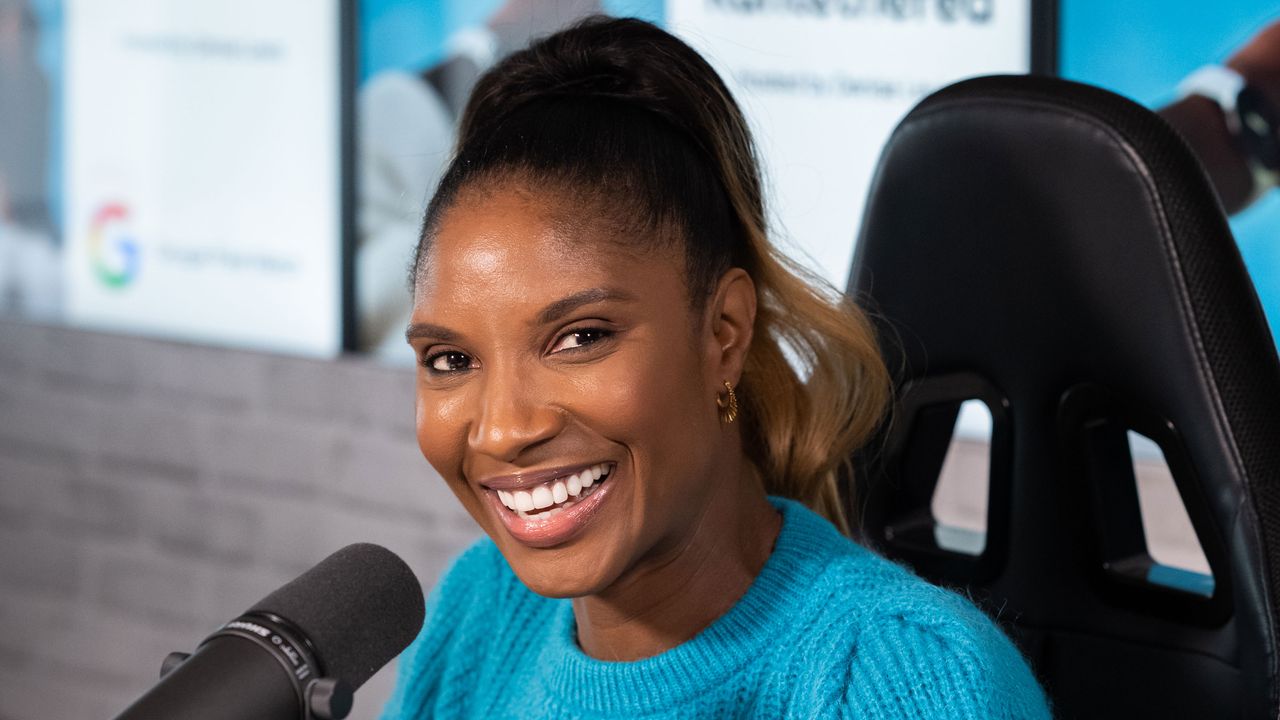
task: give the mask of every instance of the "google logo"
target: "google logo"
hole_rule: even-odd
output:
[[[139,245],[128,228],[129,211],[123,204],[112,203],[104,206],[95,214],[89,228],[88,239],[90,258],[96,276],[107,286],[113,288],[122,288],[130,284],[136,277],[139,269],[140,259]]]

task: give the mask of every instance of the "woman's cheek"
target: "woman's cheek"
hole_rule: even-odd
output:
[[[677,450],[671,445],[675,437],[691,431],[689,388],[681,386],[681,379],[689,374],[684,366],[687,359],[664,349],[645,346],[630,347],[631,352],[619,354],[580,377],[575,393],[579,399],[573,412],[583,418],[600,435],[627,445],[632,454],[646,455]]]
[[[467,425],[463,414],[464,402],[458,393],[449,394],[420,390],[417,399],[415,413],[416,432],[419,447],[423,455],[432,466],[451,486],[461,482],[462,474],[461,470],[466,448]]]
[[[577,412],[595,420],[595,424],[602,434],[619,439],[631,435],[627,430],[645,424],[645,415],[655,409],[651,394],[656,390],[654,369],[635,352],[617,354],[603,362],[592,366],[589,372],[578,373],[574,380]]]

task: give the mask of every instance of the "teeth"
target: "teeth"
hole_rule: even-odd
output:
[[[526,491],[517,491],[514,493],[515,509],[525,512],[533,510],[535,506],[533,499],[530,493]]]
[[[583,490],[578,499],[573,502],[566,505],[560,505],[554,506],[549,509],[534,513],[518,510],[514,511],[520,518],[525,519],[537,518],[541,520],[552,517],[584,499],[595,492],[594,488]]]
[[[550,507],[553,503],[552,493],[548,487],[545,485],[540,485],[533,489],[532,496],[534,507],[538,509],[542,509]]]
[[[605,475],[610,465],[606,463],[596,465],[575,474],[536,486],[531,489],[514,491],[496,490],[501,503],[522,517],[536,509],[541,510],[552,508],[538,517],[552,517],[563,509],[559,506],[572,498],[580,499],[589,495],[594,484]]]

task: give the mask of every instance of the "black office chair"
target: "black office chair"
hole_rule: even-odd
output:
[[[1280,711],[1280,361],[1248,276],[1210,184],[1188,147],[1160,118],[1133,103],[1096,88],[1048,78],[992,77],[957,83],[925,99],[900,124],[885,148],[871,188],[849,289],[876,315],[890,367],[899,374],[897,413],[881,439],[859,458],[858,499],[850,508],[868,543],[941,584],[963,587],[1016,639],[1062,718],[1276,717]],[[983,400],[993,414],[986,542],[979,554],[949,548],[929,507],[961,400]],[[1212,573],[1212,580],[1170,570],[1151,560],[1143,531],[1127,433],[1131,429],[1155,441],[1165,457]]]

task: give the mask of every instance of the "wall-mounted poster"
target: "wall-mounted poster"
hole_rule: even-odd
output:
[[[475,79],[503,55],[590,12],[634,16],[661,24],[702,52],[725,79],[749,117],[762,154],[774,239],[835,286],[844,287],[865,195],[880,150],[896,122],[925,94],[962,77],[993,73],[1023,73],[1032,69],[1033,0],[913,0],[889,2],[793,2],[781,0],[684,0],[613,2],[594,0],[366,0],[361,14],[361,83],[357,101],[359,189],[356,281],[361,346],[408,363],[413,358],[402,337],[410,309],[405,287],[406,269],[425,205],[449,158],[457,116]]]
[[[398,363],[413,363],[413,354],[404,339],[410,308],[407,286],[408,269],[427,202],[447,164],[453,146],[455,125],[476,79],[502,57],[527,45],[532,37],[548,34],[586,15],[601,13],[636,16],[653,21],[661,21],[661,2],[602,2],[595,0],[367,0],[361,4],[360,81],[356,99],[357,201],[355,283],[359,346]]]
[[[333,355],[341,349],[342,178],[340,1],[331,0],[66,0],[64,7],[64,141],[63,263],[66,318],[81,325],[306,354]]]
[[[1193,0],[1169,0],[1117,3],[1106,0],[1072,0],[1062,4],[1061,26],[1063,35],[1061,66],[1063,76],[1114,91],[1155,109],[1177,100],[1177,85],[1200,66],[1225,61],[1268,24],[1280,20],[1280,7],[1272,0],[1234,0],[1218,3],[1204,3]],[[1280,191],[1272,190],[1251,206],[1231,218],[1231,228],[1275,337],[1280,342]]]
[[[814,270],[842,289],[848,274],[864,202],[880,152],[896,124],[924,95],[962,78],[995,73],[1028,73],[1032,63],[1032,16],[1030,0],[972,0],[896,2],[747,2],[740,0],[668,0],[667,23],[707,57],[728,81],[752,124],[761,152],[772,208],[773,237]]]

